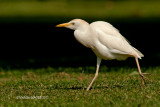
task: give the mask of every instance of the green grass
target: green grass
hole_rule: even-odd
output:
[[[6,18],[5,22],[6,21],[12,20],[13,21],[17,19],[19,21],[23,19],[27,20],[31,20],[34,19],[34,21],[40,20],[41,18],[41,21],[45,21],[54,19],[55,20],[65,19],[76,18],[88,18],[92,19],[96,18],[101,19],[107,19],[109,20],[114,19],[118,19],[122,21],[122,19],[133,19],[142,18],[143,20],[147,18],[159,18],[160,16],[160,1],[125,1],[121,2],[101,1],[97,2],[97,1],[90,2],[84,1],[76,1],[78,2],[72,1],[67,1],[69,2],[61,1],[48,1],[44,2],[30,1],[23,1],[21,2],[0,2],[0,17],[2,21]]]
[[[142,72],[147,72],[152,74],[151,76],[147,76],[152,82],[147,81],[147,86],[142,89],[140,84],[141,84],[140,76],[137,73],[137,69],[135,68],[124,67],[120,68],[118,67],[110,68],[102,66],[98,77],[93,85],[91,90],[87,92],[86,89],[88,85],[92,79],[95,71],[95,67],[73,68],[65,67],[67,68],[50,68],[52,67],[37,69],[14,69],[10,70],[0,69],[0,96],[1,106],[39,106],[37,107],[46,106],[52,106],[56,107],[61,106],[74,107],[90,106],[88,107],[98,106],[111,107],[109,106],[126,107],[124,106],[131,107],[137,107],[135,106],[144,107],[156,107],[160,106],[160,67],[156,67],[142,68]]]

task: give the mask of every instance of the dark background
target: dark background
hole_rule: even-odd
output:
[[[73,35],[74,31],[69,29],[63,28],[56,28],[55,25],[59,23],[18,23],[14,23],[8,24],[2,23],[0,24],[1,34],[1,40],[0,45],[1,53],[0,51],[1,66],[7,67],[5,66],[20,67],[36,67],[59,66],[76,66],[89,65],[96,64],[96,57],[90,49],[86,48],[76,41]],[[160,51],[159,46],[159,28],[160,22],[136,23],[122,23],[111,23],[120,30],[121,34],[125,36],[129,40],[132,45],[142,52],[145,56],[142,61],[143,65],[151,66],[152,65],[159,65],[159,55]],[[112,64],[109,65],[120,65],[122,62],[125,66],[127,62],[133,65],[134,60],[129,59],[126,63],[123,62],[109,61]],[[104,61],[107,63],[108,61]],[[62,22],[63,24],[63,19]]]
[[[104,11],[104,13],[109,13],[111,10],[110,16],[103,16],[103,13],[100,14],[96,13],[91,8],[89,15],[84,12],[88,10],[83,10],[83,8],[88,8],[84,6],[84,2],[79,2],[82,3],[76,6],[79,6],[76,11],[69,7],[77,8],[74,4],[78,4],[76,2],[71,5],[72,1],[61,1],[66,3],[65,5],[57,7],[54,4],[59,2],[51,2],[52,4],[50,8],[61,10],[63,6],[67,6],[63,9],[69,9],[65,15],[59,12],[51,14],[44,14],[50,10],[45,8],[46,2],[42,1],[38,1],[34,2],[37,7],[32,6],[33,12],[29,17],[30,13],[27,13],[27,8],[22,11],[16,10],[18,8],[13,9],[16,14],[12,13],[12,7],[9,12],[5,6],[6,5],[11,7],[14,2],[17,6],[21,5],[25,5],[30,10],[29,6],[33,2],[18,2],[20,1],[12,2],[8,2],[11,4],[8,4],[2,0],[3,5],[1,4],[6,11],[4,13],[0,10],[0,67],[5,68],[27,68],[48,67],[48,66],[52,67],[69,66],[73,67],[80,66],[92,66],[96,65],[96,57],[93,52],[89,49],[83,46],[75,40],[73,33],[74,31],[69,29],[63,28],[56,28],[55,25],[62,23],[67,22],[75,18],[81,18],[85,20],[90,23],[94,21],[100,20],[109,22],[118,29],[119,29],[121,34],[126,37],[131,44],[133,46],[143,53],[145,57],[140,60],[140,65],[145,67],[154,66],[159,66],[160,62],[159,33],[160,20],[158,12],[154,13],[150,12],[154,7],[153,5],[156,4],[152,2],[147,4],[146,6],[152,6],[149,8],[142,5],[143,9],[141,9],[141,4],[145,6],[145,2],[134,2],[136,12],[130,15],[114,15],[119,13],[119,11],[123,13],[124,12],[120,10],[116,13],[117,6],[120,6],[117,8],[121,9],[122,6],[129,6],[125,9],[129,8],[132,2],[125,1],[125,3],[111,1],[107,2],[103,0],[102,4],[98,4],[103,6],[103,2],[106,4],[108,10],[98,10],[99,12]],[[111,66],[136,66],[135,62],[133,58],[129,58],[128,60],[124,61],[103,61],[102,65]],[[39,3],[43,6],[45,4],[43,8],[47,10],[46,11],[37,14],[42,16],[38,16],[34,15],[39,11],[42,11],[40,7],[38,11],[37,9]],[[145,17],[145,14],[138,10],[143,10],[147,9],[149,15]],[[96,7],[96,1],[91,6],[94,10],[94,7],[98,9],[100,7]],[[90,5],[91,1],[86,3]],[[77,15],[78,11],[81,13]],[[32,13],[32,10],[28,11]],[[114,14],[111,14],[113,10]],[[73,10],[72,13],[69,12]],[[21,6],[20,9],[24,6]],[[26,14],[23,13],[26,12]]]

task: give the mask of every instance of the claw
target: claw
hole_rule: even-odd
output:
[[[151,75],[151,73],[141,73],[144,75]]]
[[[153,82],[151,80],[144,76],[145,75],[152,75],[148,73],[144,73],[140,75],[142,80],[142,85],[145,86],[146,84],[145,79],[149,81],[149,82]]]

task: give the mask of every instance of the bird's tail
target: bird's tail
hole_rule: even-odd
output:
[[[139,51],[137,49],[133,47],[137,54],[137,56],[140,60],[142,56],[143,57],[145,56]]]

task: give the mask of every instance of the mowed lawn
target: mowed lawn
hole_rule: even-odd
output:
[[[101,106],[108,107],[112,106],[123,107],[127,106],[130,107],[156,107],[160,106],[160,67],[154,67],[142,68],[143,72],[151,73],[153,75],[146,75],[152,82],[147,81],[147,85],[145,88],[141,88],[141,80],[136,68],[124,67],[109,67],[101,66],[99,76],[93,85],[91,90],[87,92],[86,89],[90,82],[94,76],[95,71],[95,67],[79,67],[75,68],[67,67],[51,68],[53,67],[34,69],[10,69],[6,70],[4,69],[0,69],[0,98],[1,106],[35,106],[39,107],[44,106],[52,106],[56,107],[61,106],[73,107],[90,106],[90,107],[97,106],[95,107]]]

